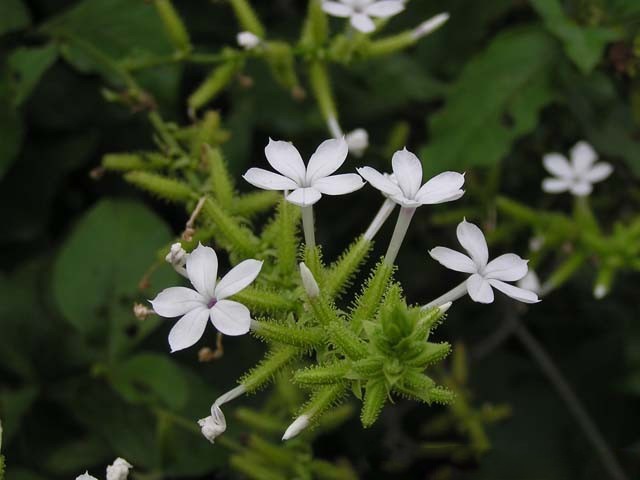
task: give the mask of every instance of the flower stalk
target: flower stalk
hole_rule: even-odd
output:
[[[408,207],[401,207],[396,225],[386,254],[384,260],[387,265],[394,265],[398,253],[405,237],[414,214],[417,209]]]

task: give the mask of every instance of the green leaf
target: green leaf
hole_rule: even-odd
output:
[[[129,201],[115,200],[104,200],[97,205],[81,220],[63,246],[54,265],[52,284],[55,300],[67,320],[80,331],[100,338],[110,332],[112,336],[123,336],[126,327],[151,328],[158,323],[150,319],[142,323],[136,321],[131,312],[133,302],[139,298],[138,282],[155,260],[155,252],[172,238],[165,223],[141,204]],[[166,285],[177,277],[168,269],[160,271],[153,281]],[[159,286],[154,283],[154,291]]]
[[[2,0],[0,3],[0,35],[25,28],[29,26],[31,22],[30,14],[27,8],[24,4],[22,0]]]
[[[539,111],[554,99],[554,91],[551,84],[556,47],[550,36],[537,28],[520,28],[508,31],[496,37],[485,51],[469,62],[447,97],[445,108],[433,116],[430,123],[431,131],[431,143],[422,150],[422,159],[429,173],[451,169],[460,169],[480,165],[489,166],[496,163],[509,152],[514,141],[531,131],[536,125]]]
[[[594,69],[602,57],[606,45],[612,41],[620,38],[621,33],[610,28],[596,27],[583,27],[565,15],[562,6],[558,0],[531,0],[532,5],[537,12],[542,17],[547,28],[563,42],[566,53],[581,71],[586,74]]]
[[[53,45],[47,45],[42,47],[30,48],[24,47],[17,49],[9,56],[8,63],[10,73],[13,85],[13,104],[17,106],[27,99],[32,91],[48,68],[51,67],[57,58],[57,48]]]
[[[148,353],[142,353],[130,358],[124,362],[116,365],[110,369],[109,377],[113,387],[130,403],[146,403],[155,404],[160,403],[172,409],[181,409],[187,401],[188,387],[181,368],[174,362],[164,355]]]

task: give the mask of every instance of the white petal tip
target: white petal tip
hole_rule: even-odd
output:
[[[282,438],[283,441],[285,441],[295,437],[300,434],[303,430],[307,428],[309,424],[309,419],[308,415],[303,414],[294,420],[294,421],[286,430]]]

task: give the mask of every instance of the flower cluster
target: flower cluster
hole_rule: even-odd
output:
[[[113,463],[106,468],[106,480],[127,480],[128,478],[129,471],[133,466],[123,458],[117,458]],[[76,476],[76,480],[98,480],[92,476],[86,471],[85,473],[77,477]]]

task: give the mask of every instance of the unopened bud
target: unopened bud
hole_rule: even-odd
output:
[[[441,13],[424,22],[414,29],[412,33],[415,40],[417,40],[431,33],[436,30],[444,24],[450,17],[449,13]]]
[[[599,300],[605,297],[608,293],[608,288],[603,284],[597,284],[594,288],[593,293],[594,297]]]
[[[305,263],[301,262],[299,266],[300,270],[300,274],[305,291],[309,298],[313,299],[319,297],[320,293],[319,287],[312,273]]]
[[[369,137],[367,131],[361,128],[359,128],[350,132],[346,135],[346,139],[348,146],[349,152],[358,157],[362,156],[369,145]]]
[[[117,458],[112,465],[108,466],[106,470],[106,480],[127,480],[129,471],[133,467],[127,461],[121,458]]]
[[[284,441],[288,440],[298,435],[309,426],[309,415],[303,414],[294,420],[294,421],[286,430],[282,438],[283,442]]]
[[[216,438],[226,431],[226,420],[222,411],[218,405],[214,403],[211,408],[211,415],[198,421],[199,426],[201,427],[201,432],[212,444]]]
[[[248,31],[243,31],[238,33],[236,38],[238,45],[247,50],[252,49],[256,47],[261,43],[261,39],[253,33]]]

